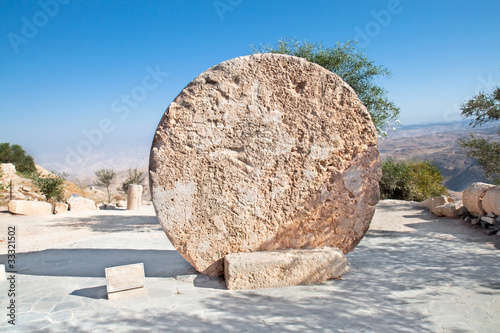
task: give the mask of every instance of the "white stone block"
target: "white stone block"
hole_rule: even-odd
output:
[[[346,270],[346,259],[342,251],[337,248],[329,247],[309,249],[293,249],[263,252],[237,253],[226,255],[224,263],[224,269],[227,289],[254,289],[282,287],[317,283],[342,276]]]

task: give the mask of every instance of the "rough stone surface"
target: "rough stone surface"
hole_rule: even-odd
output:
[[[64,203],[56,203],[54,207],[54,214],[59,214],[68,211],[68,205]]]
[[[419,202],[414,206],[418,207],[430,209],[433,197],[430,197],[426,199],[423,201]]]
[[[496,215],[500,215],[500,186],[495,186],[495,187],[488,189],[485,194],[482,200],[482,206],[486,213],[492,213]]]
[[[436,207],[432,210],[432,213],[439,217],[447,217],[458,218],[460,215],[460,209],[461,209],[463,205],[461,199],[460,201],[452,202],[447,203]]]
[[[486,213],[482,205],[482,201],[483,197],[488,189],[494,187],[494,185],[483,183],[478,182],[472,184],[463,191],[462,196],[462,200],[464,205],[468,210],[471,213],[478,216],[485,215]]]
[[[8,204],[8,209],[10,213],[22,215],[52,215],[52,206],[50,203],[37,201],[13,200],[10,200]]]
[[[485,223],[493,225],[495,220],[494,218],[485,216],[482,216],[480,220],[485,222]]]
[[[276,251],[245,253],[236,253],[227,255],[224,262],[225,280],[228,289],[252,289],[271,288],[291,286],[306,284],[314,284],[342,276],[346,269],[346,259],[341,250],[329,247],[315,249],[296,249]]]
[[[0,169],[2,172],[2,179],[6,180],[7,179],[13,179],[20,178],[16,173],[16,169],[13,163],[1,163],[0,165]]]
[[[74,197],[73,196],[67,201],[69,208],[69,210],[72,211],[95,210],[97,210],[96,204],[93,200],[81,197]]]
[[[295,57],[273,54],[264,54],[236,58],[222,63],[204,72],[190,83],[170,105],[161,120],[155,135],[150,156],[150,178],[153,201],[160,223],[174,246],[198,271],[211,276],[223,274],[223,259],[225,254],[293,248],[338,247],[346,254],[357,245],[369,227],[379,195],[378,183],[381,175],[376,131],[369,114],[352,89],[339,77],[320,66]]]
[[[436,197],[431,197],[430,200],[429,207],[428,207],[433,214],[437,215],[436,212],[436,208],[438,207],[454,201],[452,198],[445,196],[438,196]]]
[[[127,201],[125,200],[119,200],[116,205],[116,206],[120,208],[124,208],[127,207]]]

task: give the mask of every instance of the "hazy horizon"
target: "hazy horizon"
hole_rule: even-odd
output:
[[[377,64],[387,67],[392,73],[392,78],[379,78],[378,83],[388,91],[388,96],[401,110],[400,121],[405,125],[428,123],[447,123],[460,120],[460,104],[480,91],[489,91],[500,82],[500,35],[500,21],[496,18],[500,8],[499,1],[442,1],[438,2],[401,0],[341,2],[337,1],[293,2],[283,1],[209,1],[203,2],[165,1],[123,2],[119,1],[97,2],[58,0],[41,0],[32,2],[2,1],[0,15],[0,72],[0,107],[2,114],[0,141],[19,144],[41,164],[48,163],[76,172],[96,165],[95,157],[101,158],[103,164],[121,165],[132,155],[132,163],[145,163],[156,127],[169,104],[191,80],[209,68],[223,61],[252,53],[249,45],[274,44],[280,39],[287,36],[301,41],[320,42],[328,46],[349,40],[357,40],[359,49]]]

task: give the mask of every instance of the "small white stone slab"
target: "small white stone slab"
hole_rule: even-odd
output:
[[[139,263],[137,264],[133,264],[108,268],[105,269],[106,283],[107,287],[108,299],[113,300],[121,299],[125,297],[142,295],[146,293],[145,284],[145,276],[143,263]]]

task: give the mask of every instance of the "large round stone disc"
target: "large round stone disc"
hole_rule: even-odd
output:
[[[369,114],[354,92],[341,78],[320,66],[292,56],[273,54],[256,54],[226,61],[204,72],[191,82],[171,103],[160,122],[153,141],[150,160],[150,177],[153,201],[159,221],[173,245],[199,272],[213,276],[223,274],[223,257],[229,253],[295,248],[338,247],[346,254],[355,247],[367,231],[379,198],[378,182],[381,176],[376,131]]]

